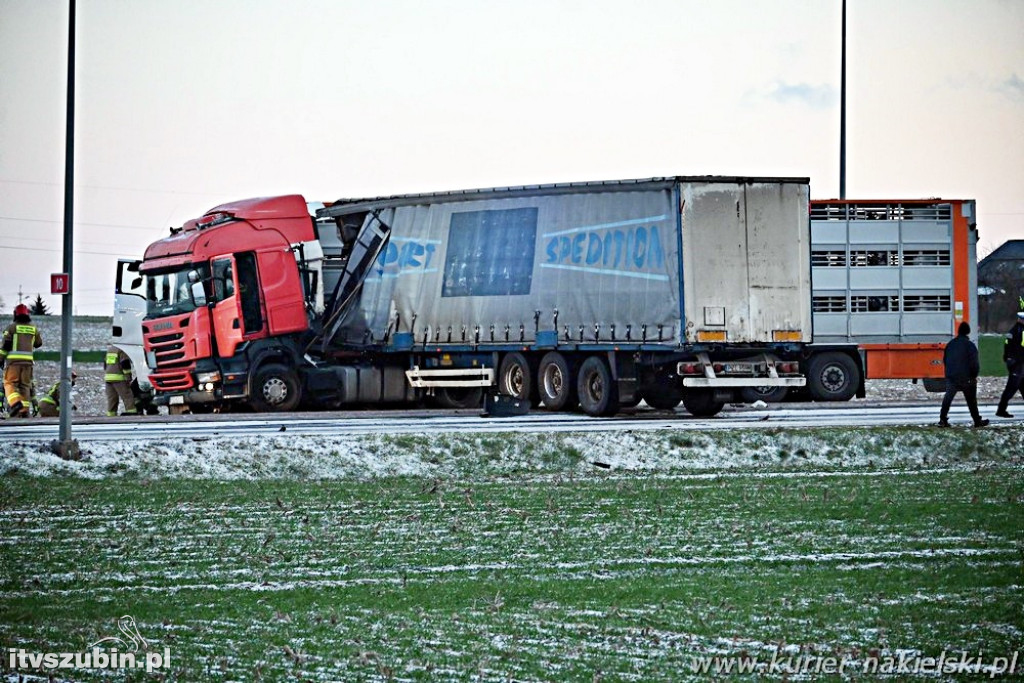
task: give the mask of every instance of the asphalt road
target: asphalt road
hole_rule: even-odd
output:
[[[759,410],[750,408],[728,409],[713,418],[696,418],[681,410],[674,413],[642,409],[612,418],[592,418],[581,414],[551,413],[539,410],[517,417],[482,417],[478,411],[395,410],[323,413],[296,413],[270,416],[265,414],[99,418],[76,419],[72,427],[72,437],[80,441],[152,441],[170,437],[213,438],[287,434],[296,436],[315,435],[363,434],[385,431],[389,433],[612,431],[667,429],[690,430],[872,426],[889,425],[933,425],[937,422],[938,406],[895,403],[871,406],[843,404],[796,404]],[[0,444],[21,441],[52,440],[59,437],[58,419],[5,420],[0,426]],[[1017,410],[1017,417],[1008,420],[993,417],[996,405],[987,403],[981,407],[982,414],[992,420],[993,426],[1024,424],[1024,411]],[[949,419],[955,427],[969,427],[972,422],[963,403],[953,406]]]

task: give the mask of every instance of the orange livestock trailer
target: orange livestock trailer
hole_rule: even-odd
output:
[[[917,200],[811,200],[812,310],[815,343],[855,343],[859,347],[867,379],[901,378],[926,380],[943,378],[942,350],[962,320],[976,328],[977,307],[976,212],[974,200],[921,199]]]

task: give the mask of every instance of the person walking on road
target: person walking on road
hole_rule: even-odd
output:
[[[4,365],[4,391],[11,417],[29,417],[32,394],[34,359],[34,349],[42,346],[42,340],[37,328],[32,325],[28,307],[19,303],[14,309],[14,322],[4,331],[0,348],[0,365]]]
[[[105,372],[107,411],[107,416],[117,416],[119,401],[124,403],[124,415],[134,415],[138,413],[131,388],[132,376],[132,367],[131,360],[124,351],[110,344],[105,355]]]
[[[1014,416],[1008,412],[1008,405],[1010,400],[1018,390],[1024,398],[1024,300],[1022,300],[1022,309],[1017,314],[1017,321],[1013,328],[1007,333],[1004,347],[1003,358],[1008,370],[1007,384],[1000,398],[996,415],[1005,418],[1010,418]]]
[[[958,328],[958,335],[945,346],[943,360],[945,368],[946,392],[942,402],[938,427],[950,427],[947,417],[953,400],[957,392],[962,392],[976,427],[984,427],[989,424],[989,420],[981,418],[977,403],[977,380],[980,370],[979,352],[976,346],[969,338],[971,328],[967,322],[961,322]]]

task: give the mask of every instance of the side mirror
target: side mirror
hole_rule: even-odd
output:
[[[191,286],[191,293],[194,303],[198,307],[207,305],[207,301],[204,288],[202,282],[193,282]]]
[[[143,277],[139,276],[132,280],[131,287],[132,290],[136,290],[140,288],[143,284]]]

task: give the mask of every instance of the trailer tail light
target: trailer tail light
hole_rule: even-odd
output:
[[[723,372],[725,368],[724,364],[718,363],[713,363],[712,367],[715,373],[719,373]]]
[[[795,362],[785,362],[777,365],[777,369],[781,372],[785,374],[794,374],[798,373],[799,369],[799,364]]]
[[[688,363],[682,363],[678,364],[677,369],[678,374],[687,375],[703,375],[703,365],[699,363],[694,363],[690,362]]]

